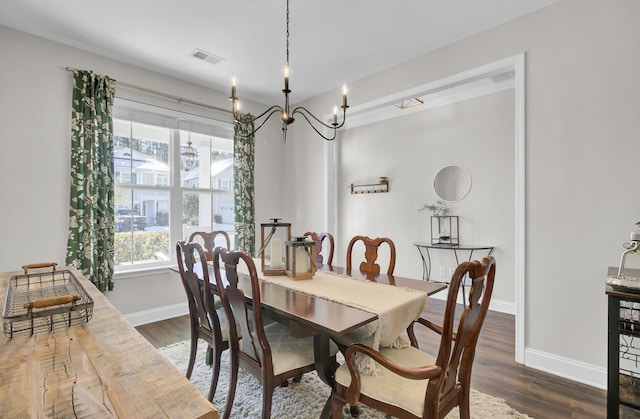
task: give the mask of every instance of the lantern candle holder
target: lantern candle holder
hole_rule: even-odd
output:
[[[261,223],[261,246],[259,251],[259,255],[261,259],[261,265],[262,273],[266,276],[285,275],[285,242],[291,240],[291,223],[282,223],[279,218],[272,218],[272,223]]]
[[[286,250],[286,269],[285,269],[287,276],[295,280],[299,280],[312,279],[317,269],[315,262],[315,242],[311,241],[307,241],[305,236],[300,237],[295,237],[294,240],[288,241],[285,242]]]

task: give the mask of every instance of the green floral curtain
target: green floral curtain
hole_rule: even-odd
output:
[[[95,74],[89,71],[74,70],[71,135],[71,173],[69,228],[67,247],[66,264],[73,266],[89,279],[102,291],[113,290],[114,254],[114,237],[113,130],[112,111],[116,82],[108,77]]]
[[[253,131],[253,122],[248,122],[235,126],[234,145],[234,197],[235,219],[235,247],[245,251],[252,255],[255,255],[255,223],[254,200],[254,157],[255,143],[254,136],[243,138],[237,134],[246,135]],[[253,117],[249,114],[243,116],[242,120],[248,120]]]

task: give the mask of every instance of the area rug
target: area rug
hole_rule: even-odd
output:
[[[330,394],[329,388],[320,380],[316,373],[305,373],[300,383],[289,383],[288,387],[276,389],[273,396],[272,409],[272,418],[285,419],[314,419],[319,417],[324,405]],[[237,388],[231,418],[259,418],[261,414],[262,396],[262,387],[254,377],[240,369]],[[471,389],[471,418],[530,418],[520,413],[509,406],[501,399],[484,394]],[[194,369],[191,380],[206,397],[210,386],[211,370],[205,363],[206,343],[200,340]],[[158,349],[167,358],[182,372],[186,371],[189,353],[189,340]],[[222,364],[219,382],[213,403],[220,412],[224,411],[228,389],[229,365],[228,351],[224,351],[222,358]],[[385,419],[387,416],[362,405],[360,419]],[[451,419],[459,419],[458,409],[454,409],[446,418]],[[347,419],[352,418],[346,409],[342,418]]]

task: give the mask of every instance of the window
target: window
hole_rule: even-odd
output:
[[[115,272],[170,264],[175,258],[175,243],[180,240],[187,240],[193,231],[225,230],[233,241],[234,224],[232,179],[233,175],[233,150],[232,129],[230,124],[201,118],[195,121],[176,117],[176,112],[145,106],[144,112],[128,108],[126,100],[119,100],[114,106],[114,121],[115,229]],[[186,167],[180,156],[187,147],[189,140],[198,153],[193,167]],[[226,182],[227,188],[218,187],[223,178]]]

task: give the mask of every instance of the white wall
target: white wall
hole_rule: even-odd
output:
[[[606,300],[604,282],[607,266],[616,266],[624,243],[640,218],[640,196],[637,192],[637,160],[640,150],[637,134],[637,117],[640,113],[640,25],[640,2],[633,0],[565,0],[547,8],[361,80],[348,81],[350,102],[357,105],[524,52],[526,56],[526,309],[525,363],[601,387],[605,386],[606,352]],[[312,132],[303,132],[294,142],[307,144],[309,149],[288,149],[291,172],[301,170],[296,163],[321,154],[322,146]],[[313,204],[295,202],[304,225],[319,225],[325,216],[311,209],[321,206],[315,194]],[[312,110],[328,108],[336,99],[328,93],[305,103]],[[364,225],[378,225],[381,221],[361,212],[357,220]],[[365,177],[389,174],[362,168],[359,175]],[[407,220],[417,232],[425,229],[418,218]],[[373,129],[368,140],[375,144],[384,143]],[[424,196],[406,203],[410,207],[428,198]],[[352,196],[345,196],[337,206],[343,208]],[[628,263],[640,264],[640,258],[632,257]],[[388,153],[390,148],[381,147],[379,154]],[[502,272],[503,261],[498,259],[498,271]],[[408,271],[404,263],[398,269]],[[385,131],[385,141],[391,140]]]
[[[468,169],[472,178],[472,186],[469,194],[461,201],[449,204],[451,214],[459,216],[461,242],[468,244],[493,245],[495,257],[501,262],[493,298],[513,305],[515,298],[514,271],[515,267],[514,218],[515,211],[514,154],[514,94],[513,89],[345,131],[340,143],[338,183],[339,203],[337,240],[341,264],[344,264],[345,249],[350,238],[356,235],[391,238],[397,247],[396,275],[418,278],[422,277],[422,262],[413,242],[430,242],[430,211],[417,212],[424,203],[433,204],[437,199],[433,189],[433,179],[438,170],[448,165],[458,165]],[[446,267],[447,275],[457,265],[452,251],[431,250],[432,280],[446,280],[440,274],[440,266]],[[390,192],[377,194],[351,194],[347,185],[376,183],[379,176],[387,176],[390,182]],[[468,258],[468,252],[459,251],[460,258]],[[481,252],[473,254],[475,258],[483,256]],[[365,254],[359,250],[358,258]]]
[[[72,74],[65,67],[84,69],[107,75],[119,81],[226,109],[230,106],[226,94],[198,86],[0,26],[0,54],[2,61],[0,72],[0,190],[2,214],[0,218],[0,271],[17,271],[23,264],[44,261],[54,261],[62,265],[65,261],[69,206],[70,130],[72,86]],[[115,291],[106,294],[119,310],[126,314],[155,309],[160,306],[184,303],[184,293],[177,278],[163,270],[146,275],[116,279]],[[264,127],[262,136],[256,143],[256,220],[259,228],[260,220],[279,215],[282,211],[282,189],[269,186],[281,184],[282,143],[279,128]],[[207,109],[190,106],[117,87],[116,95],[211,117],[215,113]],[[257,105],[243,102],[244,109],[251,112]]]

